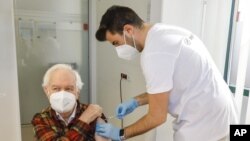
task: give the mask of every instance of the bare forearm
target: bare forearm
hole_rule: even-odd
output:
[[[166,91],[162,93],[151,95],[141,95],[140,98],[145,97],[143,98],[148,100],[149,106],[148,113],[135,123],[129,126],[124,129],[125,133],[125,138],[130,138],[144,133],[160,125],[166,121],[167,117],[168,101],[169,95]],[[144,98],[147,97],[149,98]]]
[[[163,123],[163,121],[159,122],[158,123],[156,119],[155,119],[153,115],[146,115],[143,117],[135,123],[129,126],[124,129],[125,133],[125,137],[128,138],[129,138],[145,133],[150,130],[154,128]]]
[[[135,98],[140,106],[147,104],[148,104],[148,94],[146,92],[142,94],[135,97]]]

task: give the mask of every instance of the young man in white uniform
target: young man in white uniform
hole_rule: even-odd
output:
[[[119,57],[129,60],[133,59],[140,51],[141,55],[141,65],[146,82],[147,92],[129,100],[119,105],[116,112],[118,118],[121,119],[126,115],[130,113],[139,106],[149,104],[149,108],[148,113],[135,123],[123,129],[117,128],[110,124],[97,124],[96,131],[99,135],[116,140],[123,140],[146,132],[160,125],[166,121],[168,112],[176,119],[173,126],[174,130],[174,141],[217,141],[225,139],[229,133],[229,125],[237,123],[237,116],[232,95],[227,85],[224,81],[220,73],[216,67],[204,45],[195,35],[188,31],[178,27],[161,24],[153,24],[144,23],[134,11],[127,7],[113,6],[106,11],[103,16],[98,30],[95,37],[100,41],[109,41],[115,46]]]

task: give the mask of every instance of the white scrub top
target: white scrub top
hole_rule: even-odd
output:
[[[170,91],[170,96],[168,108],[168,112],[177,119],[173,123],[175,141],[216,141],[229,134],[229,125],[237,123],[237,110],[236,110],[232,94],[223,79],[220,73],[216,67],[203,43],[194,35],[190,32],[181,28],[162,24],[155,24],[149,31],[145,42],[145,46],[141,54],[141,65],[145,77],[147,92],[150,94],[155,94]]]

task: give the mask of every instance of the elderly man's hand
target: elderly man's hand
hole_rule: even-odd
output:
[[[88,124],[95,120],[96,118],[101,117],[102,113],[102,109],[99,105],[91,104],[90,104],[87,109],[83,112],[79,118],[79,120],[80,120]]]

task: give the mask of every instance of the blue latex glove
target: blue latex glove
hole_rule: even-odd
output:
[[[122,103],[119,105],[118,106],[116,110],[116,114],[117,118],[121,119],[125,118],[123,117],[125,116],[133,111],[138,107],[138,103],[134,98],[132,99],[131,99],[123,103]]]
[[[97,123],[96,126],[96,132],[97,134],[106,138],[109,138],[113,140],[114,141],[121,141],[120,136],[120,128],[114,127],[113,125],[106,123]]]

